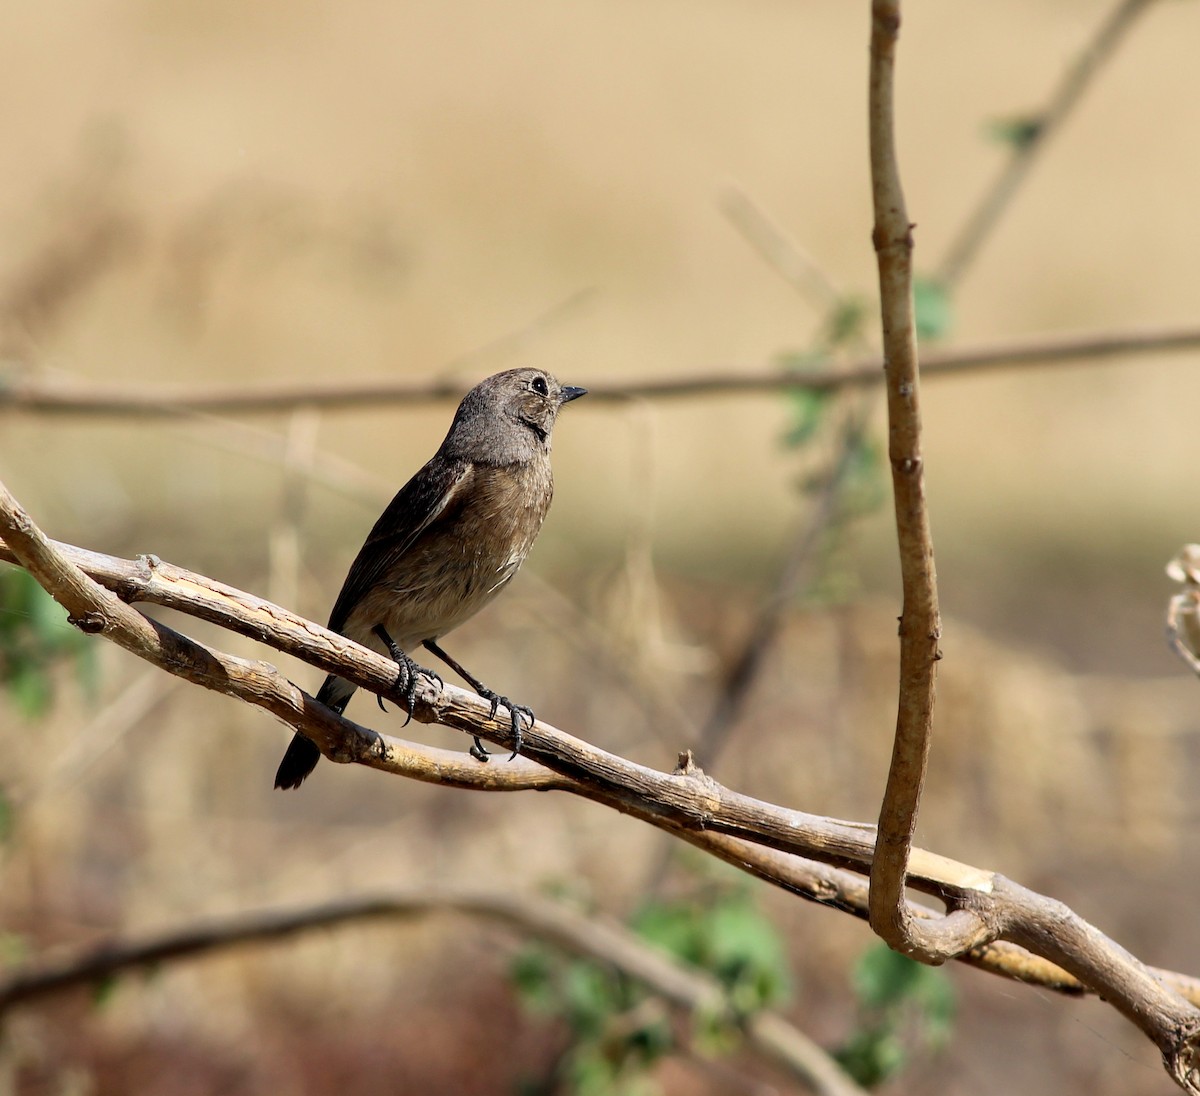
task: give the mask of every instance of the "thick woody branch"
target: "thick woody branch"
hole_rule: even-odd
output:
[[[172,673],[262,707],[314,738],[327,756],[435,782],[486,790],[557,789],[584,796],[667,830],[749,872],[801,895],[863,915],[861,883],[836,867],[869,871],[875,843],[873,827],[789,810],[731,791],[685,763],[673,774],[660,773],[597,749],[540,721],[525,733],[525,757],[506,765],[481,765],[465,754],[435,751],[391,739],[332,714],[266,663],[237,658],[209,648],[145,618],[122,599],[156,601],[261,640],[395,701],[394,668],[388,661],[272,604],[156,560],[120,561],[50,542],[0,485],[0,527],[7,540],[0,554],[22,564],[57,597],[80,627],[109,638]],[[1199,1018],[1183,999],[1152,975],[1120,948],[1055,903],[1049,908],[998,876],[915,848],[911,854],[909,884],[949,903],[950,918],[910,905],[910,917],[936,926],[968,909],[992,928],[988,943],[969,958],[982,966],[1072,991],[1071,978],[995,939],[1027,939],[1090,989],[1099,989],[1154,1040],[1175,1063],[1181,1061]],[[413,717],[479,734],[503,746],[511,745],[511,727],[487,717],[488,704],[463,690],[424,683],[418,690]],[[78,559],[121,596],[85,575],[74,562]],[[1056,935],[1058,925],[1077,926],[1062,944]]]
[[[229,415],[289,412],[306,405],[320,408],[323,412],[371,408],[394,403],[412,405],[460,400],[470,385],[447,379],[419,383],[391,376],[319,382],[285,382],[220,386],[127,386],[51,381],[34,375],[0,378],[0,410],[39,414],[157,417],[204,413]],[[1200,327],[1185,327],[1043,336],[965,349],[926,353],[921,369],[926,379],[1017,367],[1088,363],[1112,357],[1178,352],[1200,346]],[[581,380],[589,391],[588,403],[706,396],[721,393],[749,393],[801,390],[823,392],[878,385],[884,380],[880,358],[868,357],[829,370],[737,369],[641,381]]]
[[[77,985],[101,982],[123,972],[151,968],[166,961],[199,956],[228,948],[287,939],[298,934],[362,921],[391,920],[448,912],[497,921],[524,935],[534,936],[568,951],[614,967],[677,1009],[738,1028],[755,1051],[821,1096],[862,1096],[862,1090],[815,1044],[779,1014],[766,1009],[743,1017],[736,1011],[720,984],[704,971],[688,966],[649,944],[623,926],[601,916],[587,916],[545,898],[448,887],[357,898],[294,910],[268,911],[213,921],[133,943],[107,945],[70,960],[35,964],[0,981],[0,1015],[11,1008]]]
[[[540,786],[566,788],[629,813],[678,828],[721,832],[794,854],[817,853],[825,861],[865,870],[873,854],[873,827],[782,809],[725,788],[689,764],[671,775],[629,762],[538,721],[523,734],[522,758],[510,764],[484,766],[498,785],[524,790],[542,765],[558,774],[557,781]],[[7,550],[63,603],[74,623],[112,640],[170,672],[262,707],[311,736],[332,761],[360,763],[386,770],[394,768],[392,741],[329,712],[267,664],[238,658],[215,651],[143,616],[74,565],[70,557],[108,560],[70,547],[65,551],[45,538],[0,486],[0,525],[7,538]],[[407,701],[396,688],[396,668],[389,660],[265,601],[157,561],[110,561],[94,571],[128,598],[149,601],[200,616],[334,672],[404,707]],[[425,680],[418,685],[412,716],[422,723],[441,723],[511,748],[511,724],[487,716],[489,704],[471,692]],[[971,889],[989,887],[990,876],[926,852],[914,857],[913,885],[943,897],[959,897]],[[230,603],[223,617],[219,605],[226,596]],[[351,731],[346,737],[338,733],[343,721]]]
[[[395,664],[269,603],[167,565],[174,577],[159,583],[152,576],[158,561],[151,556],[133,562],[100,557],[110,564],[96,569],[99,582],[93,580],[57,545],[47,539],[0,484],[0,524],[6,538],[0,557],[21,563],[67,610],[69,621],[87,633],[101,635],[175,676],[262,708],[290,726],[306,731],[333,762],[354,762],[427,781],[498,790],[552,789],[566,783],[540,766],[518,759],[501,778],[497,765],[484,768],[462,753],[421,748],[384,736],[333,713],[287,679],[270,663],[236,657],[209,647],[137,612],[125,600],[157,601],[229,627],[230,617],[219,610],[222,597],[237,608],[232,630],[281,647],[328,670],[348,669],[357,682],[397,701]],[[107,577],[121,596],[100,584]],[[483,714],[488,706],[469,704]],[[146,597],[133,593],[144,585]],[[83,557],[96,555],[72,549]],[[185,590],[194,590],[191,604]],[[470,703],[471,695],[456,689]]]
[[[261,641],[325,669],[343,673],[387,697],[394,683],[394,666],[384,658],[278,606],[240,590],[152,557],[126,560],[54,541],[49,547],[127,602],[134,601],[164,606]],[[464,753],[411,744],[364,728],[341,716],[329,720],[338,741],[321,740],[331,759],[363,764],[393,774],[464,789],[485,791],[564,790],[587,796],[589,792],[578,783],[521,758],[504,765],[481,765]],[[777,887],[866,920],[868,916],[867,886],[851,872],[705,830],[682,828],[648,812],[639,816],[707,852]],[[1065,972],[1012,945],[997,941],[958,958],[981,969],[1071,994],[1087,992],[1087,986]],[[287,710],[286,701],[294,687],[275,672],[267,679],[278,692],[283,721],[320,739],[322,727],[307,721],[310,713],[325,711],[321,705]],[[1200,981],[1157,970],[1154,976],[1200,1005]],[[986,890],[998,876],[961,865],[960,886],[976,885]],[[448,687],[467,710],[486,711],[470,693]],[[945,871],[922,880],[930,893],[942,894]],[[954,864],[917,849],[918,865],[936,862],[948,871]],[[237,697],[267,708],[262,692],[245,691]],[[941,914],[910,902],[913,916],[929,919]],[[18,555],[0,540],[0,559],[19,563]],[[488,721],[481,718],[471,727],[486,734]]]
[[[244,944],[273,941],[300,932],[368,919],[402,917],[441,907],[505,916],[504,911],[534,909],[534,913],[509,918],[518,924],[536,929],[542,922],[536,911],[563,909],[544,900],[447,888],[374,898],[367,897],[277,914],[246,915],[214,923],[199,924],[136,943],[110,944],[58,961],[34,961],[11,972],[0,982],[0,1013],[82,984],[98,982],[119,973]],[[681,835],[685,840],[795,894],[867,919],[867,884],[848,872],[760,849],[717,835]],[[997,941],[960,958],[977,968],[1071,995],[1085,995],[1087,987],[1065,971],[1012,944]],[[1200,980],[1151,967],[1154,977],[1194,1004],[1200,1004]],[[579,950],[597,959],[612,959],[592,932],[593,920],[563,911],[573,924],[582,925]],[[914,915],[929,918],[938,916],[933,910],[913,905]],[[543,934],[564,946],[575,947],[575,937],[556,938]],[[659,978],[653,988],[669,996],[672,989]]]
[[[931,531],[924,489],[916,339],[912,295],[912,234],[900,181],[894,136],[893,107],[894,66],[900,21],[899,0],[873,0],[869,100],[871,170],[875,216],[873,239],[878,265],[886,381],[889,446],[903,593],[901,618],[898,716],[890,768],[880,815],[877,851],[871,874],[871,926],[891,947],[924,961],[940,962],[989,939],[989,928],[980,917],[964,909],[934,927],[911,919],[904,898],[905,878],[930,748],[940,625]]]
[[[863,879],[849,871],[779,853],[774,850],[714,834],[697,834],[675,830],[676,836],[757,878],[818,904],[834,908],[868,922],[869,918],[869,886]],[[1069,995],[1080,995],[1093,992],[1090,986],[1058,965],[1011,942],[1000,939],[977,947],[956,957],[959,961],[985,971]],[[1200,1006],[1200,979],[1159,968],[1148,968],[1154,979],[1193,1005]],[[994,892],[1008,892],[1015,900],[1033,905],[1050,903],[1042,908],[1067,919],[1077,916],[1062,905],[1019,886],[993,873]],[[943,916],[928,907],[909,901],[910,916],[929,921]]]

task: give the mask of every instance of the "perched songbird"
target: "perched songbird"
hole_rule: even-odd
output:
[[[327,627],[363,645],[393,657],[400,667],[399,685],[412,702],[418,673],[439,681],[438,675],[417,665],[406,653],[422,645],[461,675],[491,704],[493,717],[501,704],[509,710],[518,750],[523,716],[533,720],[531,710],[491,691],[447,655],[436,642],[487,604],[513,578],[535,541],[552,500],[551,435],[561,405],[586,394],[585,388],[562,386],[553,376],[537,368],[518,368],[487,377],[464,397],[438,452],[402,488],[378,520],[349,570]],[[297,788],[321,758],[316,744],[297,732],[274,778],[276,788]],[[320,688],[317,699],[340,714],[357,687],[331,673]],[[482,759],[488,755],[477,738],[471,752]]]

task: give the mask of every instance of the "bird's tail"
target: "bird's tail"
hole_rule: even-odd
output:
[[[274,783],[276,789],[297,789],[315,767],[321,755],[317,746],[303,734],[296,732],[278,768]],[[315,698],[337,713],[341,715],[355,691],[356,687],[343,679],[333,675],[328,675]]]

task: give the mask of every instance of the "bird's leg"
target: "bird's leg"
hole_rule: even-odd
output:
[[[443,682],[439,674],[416,664],[395,642],[382,625],[376,625],[372,630],[388,650],[390,656],[398,664],[397,688],[405,695],[408,711],[404,727],[411,721],[418,675],[422,675],[442,686]],[[377,694],[377,701],[381,709],[385,710],[381,699]]]
[[[488,688],[448,654],[433,640],[424,640],[423,646],[448,665],[474,688],[478,694],[490,702],[490,718],[494,718],[501,704],[509,709],[514,740],[514,748],[509,760],[515,758],[520,751],[523,736],[522,715],[529,720],[529,727],[533,726],[535,715],[528,706],[517,704]],[[476,735],[470,754],[480,760],[486,760],[488,753]]]

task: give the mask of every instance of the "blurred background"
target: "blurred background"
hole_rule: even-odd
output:
[[[157,386],[452,376],[466,385],[500,368],[534,363],[577,385],[857,359],[877,346],[866,127],[867,3],[796,3],[228,3],[67,0],[0,12],[0,366],[11,379]],[[1198,531],[1193,507],[1200,350],[928,379],[923,391],[928,484],[945,620],[935,749],[919,842],[1062,898],[1149,963],[1197,974],[1199,688],[1163,644],[1164,563]],[[567,731],[660,769],[696,743],[789,558],[803,560],[774,641],[699,761],[728,785],[789,807],[874,821],[893,733],[898,592],[881,401],[860,393],[825,402],[771,394],[573,403],[555,433],[556,503],[529,564],[504,596],[446,643],[472,671]],[[96,641],[2,698],[0,925],[8,959],[61,953],[219,915],[441,881],[564,893],[580,906],[624,918],[654,893],[695,905],[738,880],[669,853],[665,837],[602,808],[556,796],[476,796],[324,764],[298,794],[272,792],[272,773],[290,734],[263,714],[183,685]],[[101,1004],[82,991],[11,1015],[3,1036],[0,1093],[492,1093],[561,1091],[569,1024],[524,1010],[508,976],[519,939],[493,925],[433,917],[322,933],[122,981]],[[2,413],[1,477],[50,536],[116,555],[151,552],[324,620],[360,541],[391,495],[436,448],[454,410],[447,404],[237,417],[117,418]],[[1149,2],[965,269],[925,300],[926,327],[944,349],[1056,334],[1196,324],[1200,5]],[[971,5],[932,0],[907,8],[898,67],[900,157],[920,269],[935,280],[970,213],[1111,8],[1098,0]],[[956,968],[945,975],[959,1002],[944,1046],[910,1040],[911,1062],[883,1091],[1151,1093],[1173,1091],[1150,1044],[1110,1010]],[[841,1047],[862,1024],[852,974],[871,937],[860,923],[758,886],[748,892],[784,944],[792,976],[786,1015],[827,1048]],[[669,1054],[649,1074],[664,1093],[781,1092],[789,1083],[743,1050],[719,1061]],[[359,695],[349,716],[396,735],[404,718]],[[274,657],[248,641],[155,613],[228,651]],[[763,258],[763,241],[805,270],[797,287]],[[411,726],[403,734],[465,749],[455,731]],[[321,674],[277,660],[306,689]]]

